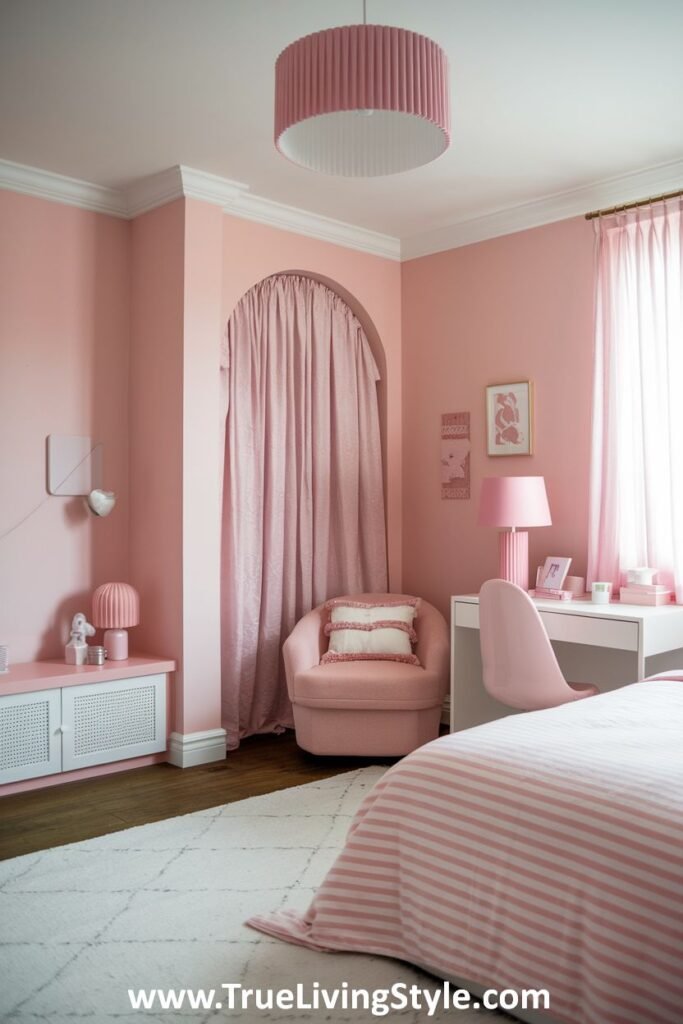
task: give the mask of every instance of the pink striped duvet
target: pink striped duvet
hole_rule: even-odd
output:
[[[272,935],[316,949],[377,953],[422,965],[437,974],[486,987],[550,990],[550,1018],[570,1024],[679,1024],[683,1019],[683,673],[669,675],[551,710],[515,716],[432,742],[398,763],[378,783],[357,812],[343,850],[305,915],[285,911],[253,918],[249,924]]]

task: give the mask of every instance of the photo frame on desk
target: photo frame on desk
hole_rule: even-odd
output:
[[[536,586],[545,588],[561,590],[567,576],[572,561],[572,557],[552,556],[548,556],[542,568],[537,575]]]

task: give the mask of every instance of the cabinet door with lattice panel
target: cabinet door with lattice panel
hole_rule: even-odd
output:
[[[61,690],[56,689],[22,694],[0,696],[0,784],[8,783],[57,773],[62,770],[61,715]]]
[[[166,749],[166,675],[159,674],[91,685],[69,687],[62,691],[63,771],[115,761],[162,751]]]

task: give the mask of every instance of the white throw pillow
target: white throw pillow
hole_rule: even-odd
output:
[[[350,660],[388,660],[419,664],[418,660],[412,651],[412,645],[418,641],[413,625],[417,610],[418,599],[404,599],[395,602],[371,603],[337,599],[327,602],[326,606],[330,611],[330,621],[325,628],[325,633],[330,639],[328,652],[322,657],[322,663]]]

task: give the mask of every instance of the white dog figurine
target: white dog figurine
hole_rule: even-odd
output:
[[[88,646],[86,642],[86,636],[95,636],[95,629],[91,624],[87,622],[85,614],[81,613],[77,613],[72,620],[70,639],[65,648],[65,660],[67,664],[74,665],[84,665],[87,661],[87,652]]]

